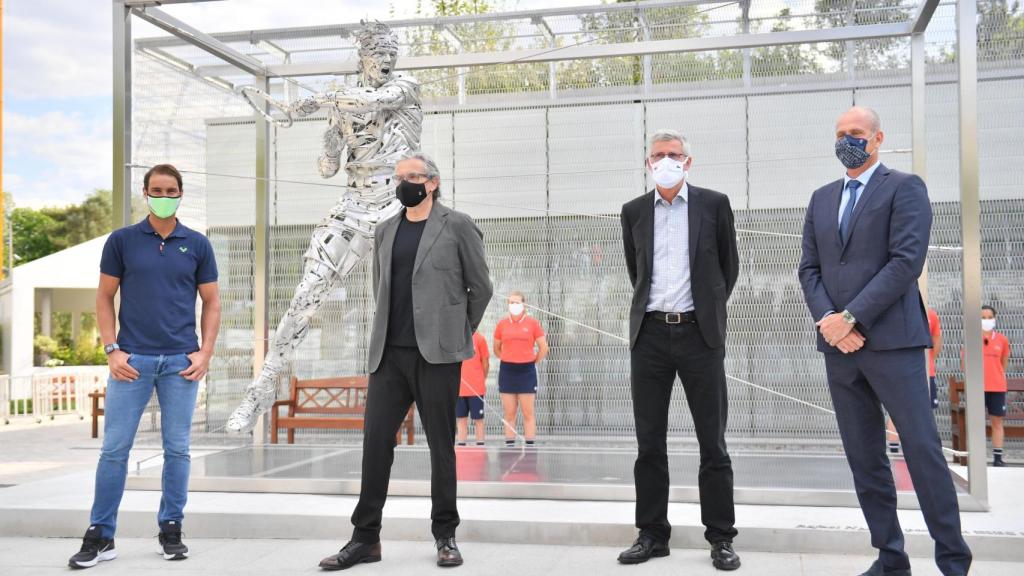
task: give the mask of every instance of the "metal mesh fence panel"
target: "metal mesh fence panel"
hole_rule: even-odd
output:
[[[537,412],[541,438],[568,444],[633,442],[626,336],[631,289],[625,272],[618,215],[620,205],[648,189],[643,163],[647,136],[662,126],[681,130],[693,145],[692,182],[727,193],[736,215],[742,270],[729,307],[730,441],[762,447],[815,444],[832,451],[839,443],[820,357],[796,277],[804,209],[812,191],[842,174],[830,148],[835,117],[855,102],[878,109],[886,133],[883,162],[901,171],[911,169],[910,46],[906,37],[610,58],[419,70],[426,113],[421,144],[441,165],[443,202],[472,216],[483,230],[496,295],[479,330],[489,339],[511,290],[522,290],[547,333],[552,352],[542,366]],[[216,245],[225,300],[225,328],[208,384],[205,429],[212,441],[252,375],[252,225],[254,122],[243,102],[201,74],[238,85],[252,80],[204,53],[167,39],[138,42],[135,71],[136,157],[139,164],[171,158],[196,170],[185,186],[198,198],[187,216],[201,223]],[[640,11],[612,7],[539,17],[483,16],[446,25],[407,23],[394,27],[402,40],[401,58],[435,55],[760,33],[908,21],[917,6],[913,1],[756,1],[753,6],[657,2]],[[985,299],[999,308],[999,326],[1012,343],[1024,340],[1018,269],[1022,266],[1021,130],[1023,122],[1020,12],[985,12],[979,23],[979,110]],[[944,347],[937,363],[940,383],[960,374],[961,322],[955,44],[952,4],[941,4],[927,32],[927,178],[935,215],[932,245],[928,271],[928,295],[943,324]],[[298,281],[309,234],[340,196],[339,179],[321,180],[314,170],[326,117],[317,116],[271,132],[271,258],[269,308],[271,330],[286,308]],[[363,264],[336,286],[297,353],[293,371],[299,377],[363,374],[373,305],[368,268]],[[348,24],[222,36],[234,47],[268,63],[314,63],[354,58]],[[271,82],[273,95],[286,100],[355,81],[354,76],[312,76]],[[671,405],[670,439],[691,440],[692,425],[680,387]],[[302,431],[299,442],[356,441],[359,433]],[[944,440],[950,439],[948,392],[942,384],[937,418]],[[158,50],[197,68],[190,74],[151,55]],[[486,400],[500,411],[493,367]],[[488,412],[487,434],[501,435],[501,422]],[[1014,358],[1009,375],[1020,377],[1024,365]]]

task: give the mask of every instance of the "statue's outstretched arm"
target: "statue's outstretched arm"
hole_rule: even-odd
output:
[[[417,84],[405,80],[403,85],[393,84],[379,88],[359,87],[347,87],[339,90],[313,95],[293,102],[288,108],[293,117],[302,117],[310,115],[324,106],[331,106],[343,113],[362,113],[398,109],[419,104],[419,88]]]

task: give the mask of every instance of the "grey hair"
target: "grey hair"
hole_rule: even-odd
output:
[[[424,165],[428,179],[438,178],[440,181],[440,171],[435,161],[428,155],[421,151],[413,151],[405,154],[396,162],[396,167],[398,162],[414,159],[421,161]],[[441,191],[439,184],[433,195],[436,200],[440,195]]]
[[[678,141],[682,144],[683,152],[687,157],[691,156],[691,148],[686,138],[677,131],[669,129],[659,129],[651,136],[648,147],[650,150],[656,142]]]

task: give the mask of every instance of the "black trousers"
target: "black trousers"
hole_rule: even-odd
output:
[[[844,448],[852,472],[857,495],[870,531],[872,545],[879,550],[879,558],[886,570],[907,569],[911,567],[904,546],[904,537],[897,515],[897,493],[887,454],[883,407],[888,412],[900,435],[901,446],[929,533],[935,541],[935,560],[943,575],[966,575],[972,562],[972,554],[962,536],[957,496],[942,449],[929,396],[925,359],[922,348],[885,351],[873,351],[866,348],[852,354],[824,354],[828,383]]]
[[[361,488],[360,497],[351,519],[354,526],[353,540],[364,543],[375,543],[379,541],[383,508],[386,500],[394,453],[397,432],[411,404],[415,402],[428,443],[431,463],[432,532],[436,539],[454,536],[459,520],[456,502],[455,409],[460,383],[461,363],[431,364],[424,359],[417,348],[386,346],[379,369],[369,376],[364,429]]]
[[[670,483],[666,441],[669,407],[675,376],[680,378],[693,419],[700,452],[700,464],[698,477],[702,523],[706,526],[705,537],[709,542],[731,541],[736,536],[733,494],[733,472],[725,440],[728,406],[726,379],[724,365],[725,347],[711,348],[706,345],[695,323],[669,325],[654,318],[645,318],[631,356],[631,386],[638,451],[634,472],[636,492],[636,525],[641,534],[662,542],[670,540],[671,528],[667,515]]]

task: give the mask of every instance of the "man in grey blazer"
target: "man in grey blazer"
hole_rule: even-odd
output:
[[[859,502],[869,527],[872,545],[879,550],[878,560],[861,576],[911,576],[910,566],[896,509],[897,496],[886,448],[883,406],[899,430],[906,461],[929,532],[935,541],[935,559],[944,576],[967,575],[972,556],[961,534],[957,496],[942,452],[930,400],[924,349],[932,345],[924,307],[917,283],[927,256],[932,214],[925,184],[920,177],[888,168],[879,161],[879,150],[884,138],[878,115],[869,108],[855,107],[843,114],[836,123],[835,152],[846,169],[843,177],[814,191],[807,210],[799,275],[807,304],[818,328],[817,347],[824,355],[829,389]]]
[[[455,414],[462,362],[474,355],[472,335],[482,319],[492,293],[481,232],[469,217],[435,202],[440,193],[440,177],[436,164],[423,153],[413,153],[400,160],[395,166],[396,197],[405,207],[399,214],[379,224],[375,236],[373,271],[376,305],[369,350],[369,380],[364,429],[360,499],[352,515],[353,537],[338,553],[320,561],[322,570],[339,570],[382,559],[379,535],[394,454],[395,436],[411,404],[415,401],[428,442],[431,462],[432,527],[439,566],[459,566],[463,560],[454,538],[459,519],[456,503]]]

